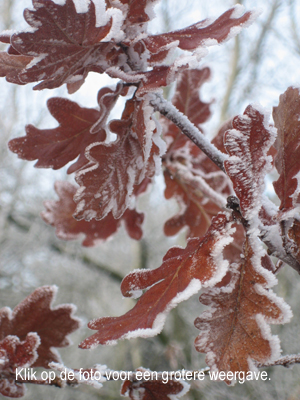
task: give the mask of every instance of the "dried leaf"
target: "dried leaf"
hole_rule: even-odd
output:
[[[112,18],[104,26],[96,27],[95,4],[91,1],[87,3],[88,8],[86,12],[77,12],[73,0],[66,0],[65,5],[57,4],[51,0],[33,0],[33,10],[25,9],[24,18],[34,31],[20,32],[11,36],[11,44],[20,54],[36,58],[19,76],[20,80],[24,83],[43,81],[34,87],[39,90],[47,88],[52,89],[60,86],[64,83],[70,83],[86,77],[89,71],[103,72],[113,60],[117,60],[118,55],[110,42],[101,42],[108,34],[112,26]]]
[[[99,118],[99,111],[95,109],[82,108],[76,103],[67,99],[57,98],[50,98],[47,103],[48,108],[51,114],[59,123],[58,128],[48,129],[39,129],[31,125],[26,125],[26,136],[14,139],[9,142],[9,148],[21,158],[29,161],[38,160],[34,167],[59,169],[79,156],[79,158],[68,170],[69,173],[88,163],[84,155],[85,149],[89,144],[104,141],[107,135],[104,130],[100,131],[97,135],[92,135],[90,132],[91,127],[96,123]]]
[[[35,333],[28,333],[24,341],[22,341],[16,336],[9,335],[0,341],[0,376],[3,371],[7,377],[0,378],[0,393],[4,396],[12,398],[17,398],[22,397],[25,393],[25,388],[24,384],[15,382],[16,374],[15,370],[18,368],[28,367],[32,365],[38,357],[37,350],[40,344],[39,336]]]
[[[117,100],[123,89],[122,85],[118,85],[116,90],[104,87],[98,92],[98,102],[100,106],[100,110],[81,107],[76,103],[67,99],[57,97],[49,99],[47,103],[48,108],[51,114],[59,123],[58,127],[51,129],[39,129],[30,124],[26,126],[26,136],[14,139],[9,142],[9,148],[21,158],[30,161],[38,159],[34,167],[59,169],[71,161],[78,157],[77,161],[69,167],[68,173],[72,173],[86,165],[88,161],[85,157],[85,151],[86,147],[93,143],[103,142],[106,138],[106,133],[104,129],[110,112]]]
[[[249,105],[242,116],[235,117],[232,122],[233,129],[226,132],[225,137],[225,147],[230,157],[224,163],[226,171],[232,182],[236,194],[239,199],[241,212],[244,218],[250,220],[256,217],[259,213],[261,206],[261,198],[264,187],[264,180],[266,173],[272,169],[272,158],[268,154],[270,148],[275,139],[276,132],[268,123],[269,116],[262,110]]]
[[[200,301],[204,304],[212,307],[195,320],[195,326],[201,331],[195,342],[196,351],[207,353],[206,361],[212,370],[225,371],[242,371],[246,372],[253,369],[253,362],[264,364],[275,360],[280,354],[280,346],[278,337],[272,336],[268,323],[280,324],[287,322],[291,316],[291,311],[288,305],[273,293],[269,288],[276,283],[276,279],[270,271],[272,262],[263,249],[257,239],[247,236],[244,246],[243,256],[238,263],[232,264],[228,273],[223,282],[208,290],[200,296]]]
[[[300,96],[298,88],[289,87],[280,97],[279,105],[273,109],[273,116],[278,133],[275,145],[277,152],[275,159],[275,165],[277,170],[280,175],[278,180],[274,184],[275,191],[281,201],[280,210],[285,211],[291,209],[300,203],[299,183],[300,157],[299,147],[300,139]]]
[[[157,130],[155,122],[152,117],[153,109],[146,97],[141,100],[134,98],[127,101],[122,116],[121,120],[111,121],[109,126],[111,131],[117,134],[117,141],[107,144],[92,144],[87,148],[86,156],[91,163],[89,167],[78,172],[76,178],[77,183],[81,186],[74,199],[78,205],[75,214],[75,218],[89,220],[93,218],[98,220],[103,218],[111,211],[115,219],[121,217],[128,207],[133,195],[134,186],[140,184],[145,177],[152,177],[160,163],[160,156],[163,150],[163,143]]]
[[[222,279],[226,272],[228,263],[220,257],[223,247],[232,241],[230,235],[232,231],[231,226],[232,222],[228,219],[228,215],[220,213],[214,218],[211,226],[204,238],[190,239],[185,249],[174,247],[167,252],[160,267],[154,270],[135,270],[124,278],[121,285],[122,295],[128,297],[141,297],[133,309],[129,311],[124,315],[119,317],[107,317],[94,320],[87,325],[98,332],[86,339],[80,344],[80,348],[90,348],[100,344],[108,344],[119,339],[138,337],[147,337],[157,335],[162,329],[167,313],[179,303],[187,299],[200,290],[201,286],[205,287],[214,285]],[[142,296],[142,290],[147,290]]]
[[[0,340],[4,340],[6,336],[11,335],[17,336],[21,342],[25,340],[29,332],[36,332],[40,339],[40,345],[37,350],[38,356],[32,366],[48,368],[48,362],[60,362],[60,357],[53,347],[64,347],[69,345],[68,335],[79,328],[79,320],[72,316],[75,309],[74,305],[68,304],[62,305],[52,309],[51,304],[54,298],[57,288],[54,286],[45,286],[37,289],[20,303],[13,311],[7,307],[0,309]]]
[[[31,57],[20,55],[12,55],[5,52],[0,52],[0,77],[6,77],[6,81],[13,83],[22,84],[17,75],[26,67],[26,65],[30,63],[33,57]]]
[[[158,54],[166,50],[175,46],[185,50],[194,50],[201,46],[204,47],[221,43],[226,40],[239,33],[243,26],[247,26],[253,21],[254,13],[249,11],[244,13],[241,7],[236,6],[225,12],[217,19],[213,23],[209,20],[204,20],[188,27],[179,30],[158,35],[153,35],[141,40],[151,54]]]
[[[78,221],[72,216],[76,208],[76,204],[73,199],[77,189],[75,186],[67,182],[55,182],[55,190],[59,197],[59,201],[48,201],[44,203],[46,210],[41,215],[44,221],[56,228],[56,234],[60,239],[67,240],[73,240],[85,235],[82,245],[88,247],[96,245],[96,243],[107,239],[117,231],[122,221],[124,221],[126,229],[130,237],[139,241],[142,236],[142,224],[144,219],[144,215],[134,210],[127,209],[120,219],[115,219],[110,212],[105,218],[100,221],[93,220],[89,222],[84,220]]]
[[[151,380],[148,379],[144,380],[132,381],[128,380],[123,382],[121,389],[121,395],[129,397],[133,400],[176,400],[181,397],[187,393],[189,389],[189,385],[183,381],[173,380],[172,379],[165,381],[161,379]],[[147,377],[151,377],[151,371],[143,368],[139,368],[135,371],[139,371]]]

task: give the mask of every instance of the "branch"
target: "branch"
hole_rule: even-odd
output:
[[[156,94],[156,99],[151,101],[151,103],[155,110],[159,112],[168,119],[172,122],[198,147],[225,173],[224,162],[229,157],[218,150],[200,131],[191,121],[174,106],[169,102],[164,99],[160,94]]]

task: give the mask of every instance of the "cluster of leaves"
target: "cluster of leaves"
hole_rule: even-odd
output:
[[[55,188],[60,200],[46,202],[42,218],[55,227],[58,238],[69,240],[85,235],[83,246],[92,246],[114,234],[123,221],[130,238],[141,240],[144,215],[136,210],[136,200],[149,186],[153,177],[163,169],[166,199],[176,198],[181,210],[164,224],[164,232],[171,237],[186,227],[188,242],[186,248],[173,247],[167,252],[160,267],[153,270],[140,270],[129,273],[122,281],[121,291],[124,296],[139,298],[135,306],[123,316],[99,318],[89,323],[89,327],[97,332],[80,344],[80,348],[93,348],[99,344],[110,344],[120,339],[153,336],[161,331],[168,312],[179,303],[202,290],[200,301],[210,308],[196,319],[195,326],[201,331],[195,341],[196,351],[207,353],[206,362],[213,371],[249,371],[258,366],[275,362],[281,353],[279,339],[271,334],[269,324],[286,323],[292,315],[289,306],[269,289],[276,283],[276,269],[271,258],[271,254],[300,272],[300,230],[298,177],[300,170],[298,151],[300,96],[298,88],[290,88],[283,94],[273,113],[275,128],[270,124],[268,114],[258,106],[248,106],[244,113],[223,125],[211,144],[199,127],[211,116],[210,105],[199,98],[200,87],[210,76],[209,68],[198,69],[197,65],[206,52],[206,47],[220,43],[230,38],[252,22],[255,14],[238,6],[227,11],[214,21],[205,20],[180,30],[158,35],[147,35],[147,23],[152,16],[153,0],[106,0],[103,9],[100,1],[88,2],[33,0],[33,10],[26,9],[23,16],[32,29],[14,34],[4,32],[0,37],[1,42],[9,44],[8,51],[0,53],[0,74],[15,85],[39,82],[33,89],[56,88],[65,83],[70,94],[79,89],[89,72],[105,73],[121,80],[114,88],[104,87],[99,90],[97,98],[98,108],[89,109],[63,98],[50,98],[47,108],[60,125],[52,129],[39,129],[31,125],[26,126],[26,136],[10,140],[9,149],[25,160],[37,160],[35,167],[59,169],[73,161],[68,170],[79,186],[66,182],[58,182]],[[49,347],[61,347],[67,345],[66,335],[78,328],[78,321],[72,317],[70,306],[62,306],[52,310],[50,306],[54,289],[45,287],[36,290],[11,313],[5,308],[1,310],[0,374],[0,391],[5,396],[18,397],[23,395],[24,385],[13,378],[14,368],[25,366],[47,366],[60,359]],[[133,399],[165,399],[185,393],[185,385],[171,381],[162,389],[163,382],[137,382],[133,380],[123,384],[122,391]],[[278,209],[264,194],[264,179],[273,168],[277,169],[280,178],[273,184],[281,203]],[[165,102],[160,95],[161,87],[177,81],[172,103]],[[120,119],[107,122],[119,97],[124,99],[124,109]],[[185,51],[173,62],[167,62],[176,48]],[[161,111],[160,122],[155,119],[155,111]],[[110,133],[118,138],[112,142]]]

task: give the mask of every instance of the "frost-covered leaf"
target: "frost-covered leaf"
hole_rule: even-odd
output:
[[[275,165],[277,170],[280,175],[278,180],[274,184],[275,191],[281,201],[280,208],[282,211],[286,211],[294,207],[300,203],[299,177],[300,167],[300,99],[299,88],[290,87],[280,97],[279,105],[273,109],[273,116],[278,133],[275,145],[277,152],[275,159]]]
[[[104,130],[100,131],[97,135],[90,134],[90,129],[99,117],[99,111],[95,109],[82,108],[76,103],[67,99],[57,97],[49,99],[47,103],[48,108],[51,114],[60,124],[57,128],[49,129],[39,129],[31,125],[26,125],[26,136],[14,139],[9,142],[9,148],[21,158],[30,161],[38,159],[34,167],[59,169],[79,156],[79,160],[69,168],[68,172],[74,172],[78,167],[88,163],[84,156],[85,148],[91,143],[105,141],[106,135]]]
[[[146,177],[152,177],[160,165],[160,156],[164,150],[164,143],[161,139],[152,116],[154,111],[147,97],[140,100],[134,98],[127,101],[121,119],[111,121],[109,125],[111,131],[117,135],[117,141],[110,143],[94,143],[87,148],[86,155],[90,162],[90,166],[78,172],[76,178],[77,183],[81,186],[74,199],[78,205],[75,214],[75,218],[89,220],[93,218],[102,220],[110,211],[116,219],[121,217],[129,205],[132,198],[135,185],[139,185]]]
[[[58,4],[50,0],[33,0],[33,9],[25,9],[24,18],[33,30],[13,34],[11,38],[11,44],[20,54],[36,58],[19,75],[19,79],[24,83],[43,81],[34,87],[35,89],[54,88],[58,87],[64,83],[73,83],[84,79],[89,71],[103,72],[108,65],[117,63],[118,53],[110,42],[101,42],[108,34],[112,26],[112,18],[105,22],[106,17],[104,13],[102,21],[96,21],[95,5],[92,1],[86,2],[87,10],[81,10],[77,11],[73,0],[66,0],[65,4]]]
[[[148,51],[152,54],[156,55],[168,49],[176,47],[185,50],[194,50],[198,48],[218,44],[238,34],[244,25],[245,26],[250,24],[255,16],[255,13],[249,11],[244,13],[243,8],[239,5],[223,13],[219,18],[212,22],[211,20],[205,20],[179,30],[158,35],[152,35],[142,40]]]
[[[14,139],[9,142],[9,146],[10,150],[18,154],[19,157],[29,161],[38,159],[34,167],[59,169],[71,161],[78,157],[77,161],[69,167],[68,173],[72,173],[87,164],[88,160],[85,157],[85,151],[86,147],[95,142],[103,142],[106,138],[105,125],[110,112],[122,91],[122,85],[118,85],[116,90],[104,87],[98,92],[98,102],[100,106],[100,110],[81,107],[76,103],[67,99],[61,98],[50,98],[47,103],[48,108],[51,114],[59,123],[58,127],[51,129],[39,129],[30,124],[26,126],[26,136]],[[93,129],[93,133],[89,132]]]
[[[164,257],[162,265],[154,270],[141,270],[133,271],[124,278],[121,285],[122,294],[127,297],[137,297],[141,296],[134,308],[121,317],[107,317],[94,320],[87,325],[98,332],[83,341],[79,347],[90,348],[100,344],[108,344],[119,339],[138,337],[147,337],[157,335],[162,329],[167,313],[179,303],[187,299],[200,290],[201,286],[207,287],[212,286],[221,280],[225,274],[229,263],[223,260],[221,254],[224,247],[232,241],[230,235],[233,230],[231,226],[232,222],[227,214],[221,212],[212,220],[212,224],[205,237],[190,239],[185,249],[177,247],[171,248]]]
[[[129,27],[135,24],[139,25],[147,22],[152,19],[151,5],[153,7],[157,0],[120,0],[119,4],[113,0],[106,0],[107,4],[111,7],[116,7],[122,10],[126,17],[125,23]]]
[[[28,333],[23,342],[16,336],[9,335],[0,341],[0,392],[2,395],[12,398],[17,398],[22,397],[25,393],[25,388],[24,384],[15,382],[16,372],[15,373],[16,368],[30,367],[38,357],[37,350],[40,344],[39,336],[35,333]],[[2,373],[4,373],[4,377],[1,377]]]
[[[12,55],[6,52],[0,52],[0,77],[6,77],[6,81],[13,83],[22,84],[18,77],[19,72],[23,70],[26,66],[26,65],[30,63],[32,59],[32,57],[20,55]]]
[[[201,331],[195,342],[195,346],[198,351],[207,353],[206,361],[212,370],[225,371],[242,371],[246,372],[253,369],[254,362],[264,364],[275,360],[280,354],[280,345],[278,337],[272,336],[268,323],[279,324],[287,322],[291,316],[291,311],[288,305],[269,289],[278,281],[270,271],[272,262],[258,242],[257,238],[247,236],[244,247],[243,255],[238,263],[232,264],[228,273],[221,284],[217,284],[215,288],[209,289],[200,296],[200,302],[211,307],[195,320],[195,326]]]
[[[97,242],[105,240],[114,234],[120,226],[122,221],[124,221],[126,229],[130,237],[139,241],[142,236],[142,224],[144,219],[144,215],[134,210],[127,209],[120,219],[115,219],[111,212],[104,218],[100,221],[93,220],[89,222],[84,220],[78,221],[73,216],[76,208],[76,204],[73,199],[77,189],[75,186],[67,182],[56,182],[55,186],[55,190],[59,197],[59,201],[48,201],[44,203],[46,210],[41,215],[45,222],[52,225],[56,228],[56,234],[60,239],[67,240],[73,240],[85,235],[85,239],[82,243],[83,246],[94,246]]]
[[[51,309],[51,304],[54,298],[57,288],[54,286],[45,286],[37,289],[12,310],[6,306],[0,310],[0,340],[4,340],[6,336],[11,335],[17,336],[21,341],[25,340],[29,332],[36,332],[40,339],[40,345],[37,350],[38,356],[33,365],[47,368],[49,362],[55,362],[60,361],[59,355],[53,347],[64,347],[70,345],[67,336],[78,328],[80,324],[78,319],[72,316],[75,309],[74,305],[68,304],[62,305]]]
[[[138,380],[132,381],[128,380],[123,382],[121,389],[121,395],[128,397],[132,400],[176,400],[181,397],[185,395],[189,390],[189,386],[186,382],[182,381],[175,380],[169,379],[167,381],[160,379],[152,380],[146,379],[151,376],[151,371],[143,368],[139,368],[135,371],[141,372],[141,374],[145,374],[145,380]]]
[[[264,180],[266,173],[270,171],[272,159],[268,154],[270,148],[275,139],[275,130],[268,123],[269,116],[264,110],[250,105],[246,109],[243,115],[235,117],[232,122],[233,129],[226,132],[225,137],[225,147],[230,157],[224,163],[225,168],[228,175],[232,181],[234,189],[240,203],[240,207],[243,217],[249,220],[258,215],[261,207],[261,198],[264,187]]]
[[[203,237],[211,223],[211,220],[221,209],[220,205],[216,204],[212,201],[208,199],[206,195],[201,191],[200,187],[199,180],[195,179],[193,175],[186,170],[180,173],[181,168],[176,168],[175,164],[164,172],[166,187],[164,194],[166,199],[176,197],[181,209],[178,214],[167,220],[164,226],[164,232],[168,237],[176,234],[183,228],[187,226],[188,228],[187,237]],[[203,179],[203,184],[206,184]],[[172,169],[172,175],[170,172]]]

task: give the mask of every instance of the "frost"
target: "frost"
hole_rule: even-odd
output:
[[[124,15],[121,10],[120,10],[116,8],[109,8],[106,12],[106,19],[104,23],[103,20],[102,13],[101,15],[102,10],[97,12],[96,17],[97,17],[96,22],[96,26],[103,26],[112,16],[113,22],[112,26],[111,28],[107,36],[106,36],[101,40],[104,42],[113,41],[117,43],[122,41],[125,37],[125,33],[123,32],[122,28],[124,21]],[[102,22],[101,20],[102,17]]]

